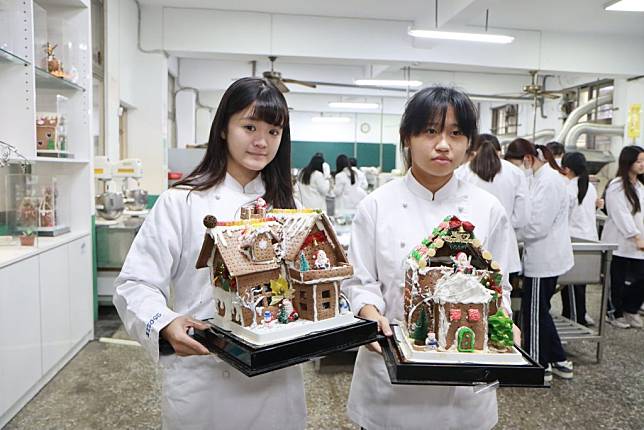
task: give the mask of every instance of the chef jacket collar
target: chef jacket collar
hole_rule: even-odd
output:
[[[442,201],[454,197],[458,188],[458,178],[453,174],[449,181],[440,189],[435,193],[433,193],[420,183],[413,175],[411,169],[409,169],[405,176],[404,180],[406,185],[410,190],[414,194],[421,198],[432,201]]]
[[[224,181],[224,185],[231,190],[245,194],[258,195],[263,195],[265,192],[265,187],[262,178],[261,173],[259,174],[245,186],[243,186],[232,176],[227,172]]]

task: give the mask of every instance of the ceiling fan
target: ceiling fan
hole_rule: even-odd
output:
[[[300,85],[305,86],[311,88],[315,88],[317,87],[316,83],[307,81],[286,78],[282,77],[282,74],[274,69],[274,63],[278,57],[275,56],[269,56],[270,64],[270,70],[262,73],[263,77],[268,80],[276,86],[282,93],[286,93],[290,91],[288,87],[285,85],[286,83]]]

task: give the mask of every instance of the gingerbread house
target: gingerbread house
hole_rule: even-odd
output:
[[[241,210],[242,220],[221,223],[213,216],[206,216],[203,221],[207,229],[196,268],[210,268],[216,314],[223,327],[228,329],[228,323],[253,330],[272,328],[298,321],[299,326],[304,321],[314,322],[328,320],[347,312],[340,309],[339,302],[340,281],[352,275],[352,269],[329,221],[324,215],[312,210],[280,210],[267,213],[264,201],[260,199]],[[346,315],[343,321],[353,321],[352,315]]]
[[[479,240],[474,235],[474,225],[450,215],[418,246],[411,252],[407,260],[404,295],[404,323],[407,333],[414,340],[414,344],[422,347],[428,338],[436,339],[440,350],[455,350],[461,352],[487,351],[489,334],[488,325],[488,317],[496,313],[501,299],[501,274],[499,266],[492,258],[491,253],[483,249]]]
[[[328,218],[324,213],[314,210],[291,210],[285,209],[268,212],[282,225],[283,256],[294,291],[293,304],[301,317],[314,321],[335,317],[339,314],[340,286],[341,281],[353,275],[353,270]]]

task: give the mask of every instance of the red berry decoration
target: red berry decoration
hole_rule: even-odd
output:
[[[475,226],[471,223],[467,221],[463,221],[465,222],[462,222],[462,226],[465,231],[470,233],[474,230]]]
[[[461,227],[462,223],[458,217],[454,216],[449,220],[449,228],[452,229],[456,229],[460,227]]]

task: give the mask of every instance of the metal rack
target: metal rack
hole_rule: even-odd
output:
[[[574,267],[567,273],[558,278],[559,285],[587,284],[589,289],[597,286],[601,287],[601,301],[599,318],[597,320],[597,329],[586,327],[562,316],[553,316],[554,323],[562,343],[568,343],[576,341],[591,341],[597,343],[596,352],[597,363],[601,362],[603,350],[605,319],[610,288],[610,262],[612,258],[612,251],[617,249],[617,245],[584,240],[573,238],[573,250],[575,261]]]

